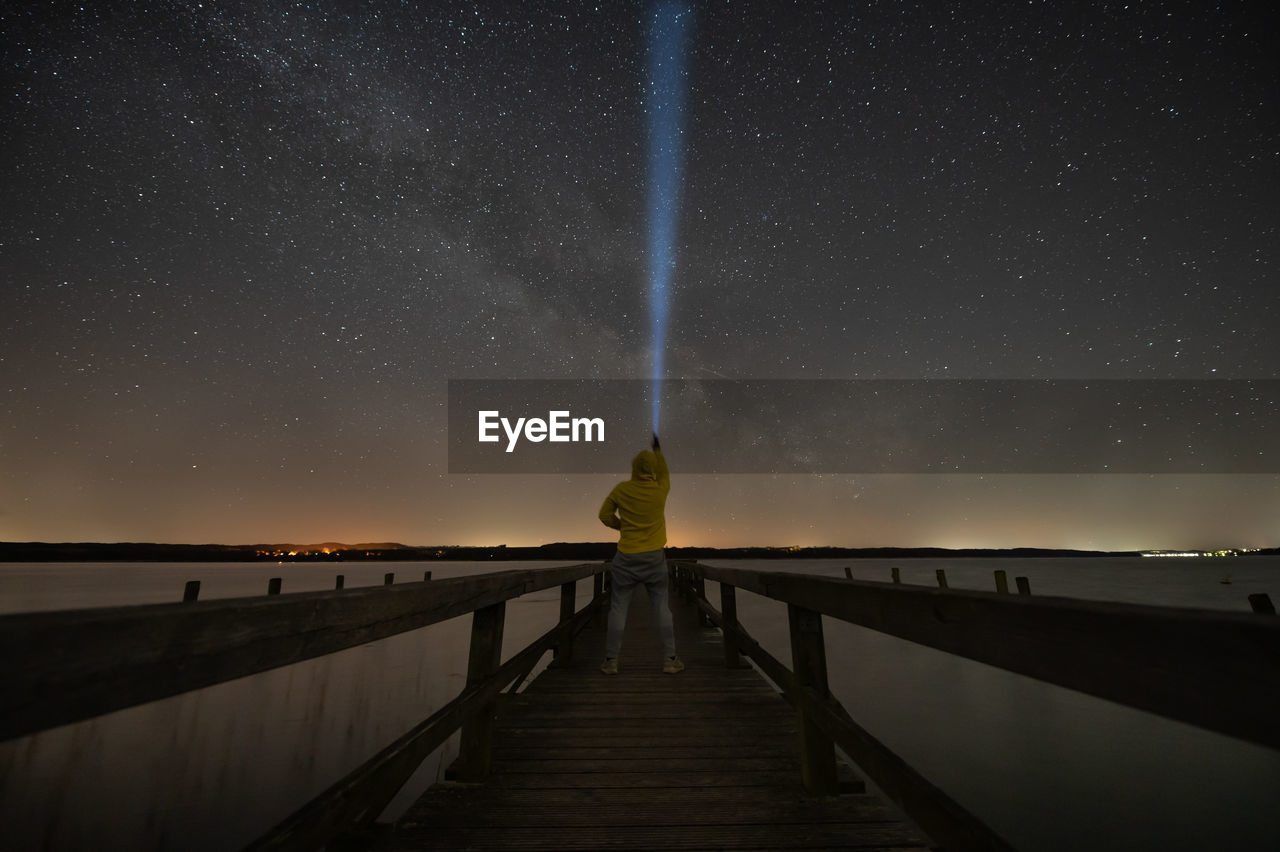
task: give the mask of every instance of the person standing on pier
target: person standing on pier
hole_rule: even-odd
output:
[[[652,439],[652,451],[642,451],[633,458],[631,479],[614,486],[602,505],[598,516],[605,525],[621,532],[611,567],[611,588],[605,659],[600,671],[608,675],[618,674],[618,658],[632,593],[636,584],[644,584],[651,601],[663,649],[663,672],[674,674],[685,668],[676,653],[673,623],[668,601],[668,576],[664,548],[666,543],[665,504],[670,488],[669,471],[656,433]]]

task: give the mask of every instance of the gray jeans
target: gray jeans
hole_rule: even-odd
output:
[[[610,607],[606,640],[605,658],[618,658],[633,590],[637,584],[644,584],[651,601],[664,655],[672,658],[676,653],[673,623],[668,601],[668,576],[664,550],[630,553],[617,552],[612,560],[611,571]]]

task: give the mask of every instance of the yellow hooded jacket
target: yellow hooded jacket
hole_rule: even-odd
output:
[[[616,548],[623,553],[637,553],[662,549],[666,542],[665,517],[665,504],[670,488],[669,470],[660,449],[654,452],[642,451],[633,458],[631,479],[615,486],[601,506],[598,518],[607,526],[622,531]]]

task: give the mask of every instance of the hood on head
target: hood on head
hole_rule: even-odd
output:
[[[632,480],[639,480],[656,481],[657,460],[653,452],[646,450],[637,454],[632,461]]]

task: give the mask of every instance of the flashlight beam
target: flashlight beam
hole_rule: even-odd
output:
[[[658,433],[670,297],[675,276],[677,225],[682,183],[682,139],[685,125],[687,44],[692,11],[686,6],[675,3],[660,3],[653,7],[648,35],[645,104],[648,133],[648,240],[652,357],[652,409],[653,431]]]

